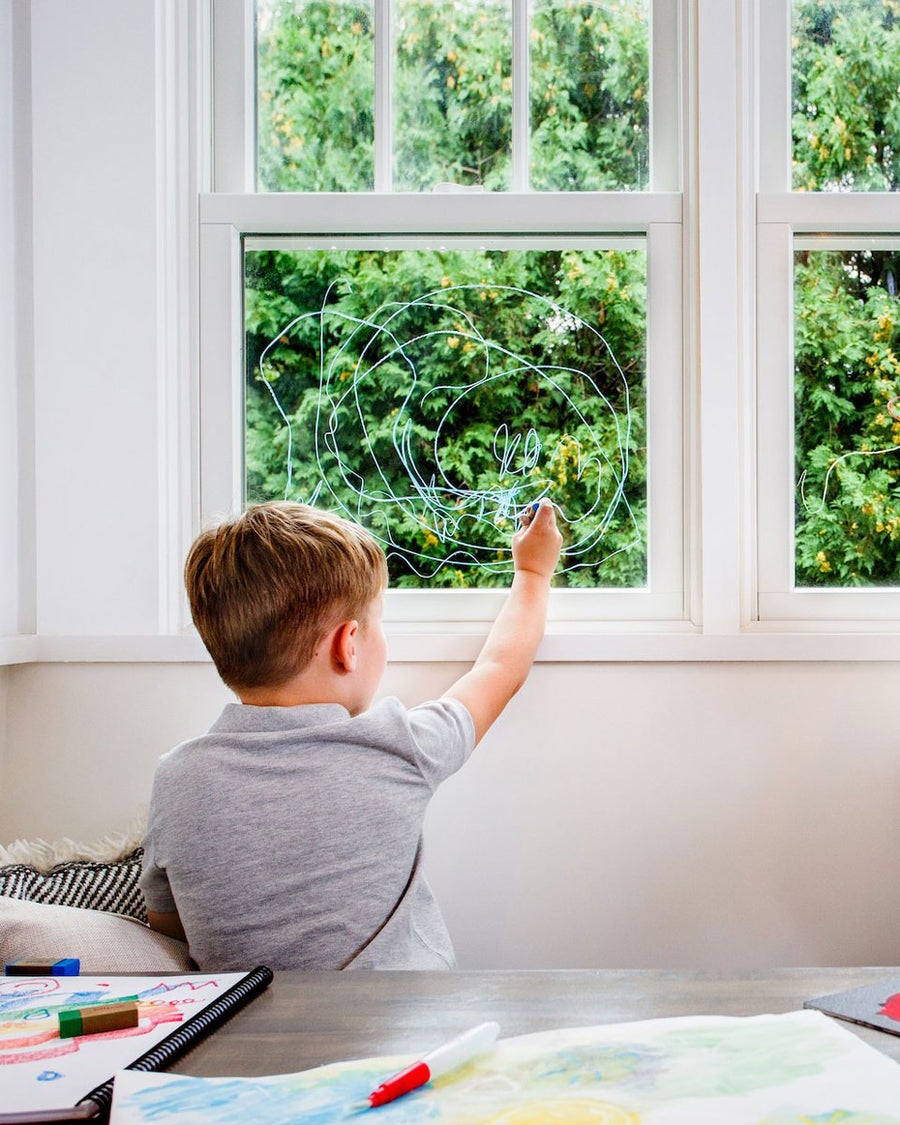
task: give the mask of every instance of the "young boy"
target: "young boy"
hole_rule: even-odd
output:
[[[207,734],[182,744],[160,759],[154,781],[141,882],[152,928],[188,940],[191,956],[202,970],[241,969],[263,962],[274,968],[450,968],[455,962],[449,935],[422,871],[422,825],[428,803],[438,784],[459,768],[526,678],[544,629],[550,582],[562,545],[552,505],[546,500],[512,540],[515,575],[509,594],[472,669],[438,699],[408,710],[394,697],[370,706],[387,662],[381,615],[387,572],[383,552],[372,536],[359,526],[314,508],[292,503],[264,503],[196,539],[186,562],[185,576],[194,622],[222,678],[242,702],[228,705]]]

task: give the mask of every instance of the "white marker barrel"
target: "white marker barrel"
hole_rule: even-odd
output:
[[[499,1035],[500,1028],[498,1023],[492,1021],[481,1024],[467,1031],[425,1056],[422,1060],[428,1067],[432,1079],[453,1070],[493,1047]]]

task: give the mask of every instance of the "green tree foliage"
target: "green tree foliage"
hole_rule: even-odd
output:
[[[900,433],[900,404],[892,401],[900,392],[900,312],[896,298],[900,272],[900,251],[861,248],[853,251],[805,251],[795,254],[795,415],[797,491],[795,572],[798,585],[828,587],[896,584],[900,578]],[[900,186],[900,3],[894,0],[795,0],[793,52],[794,96],[794,185],[805,190],[897,190]]]
[[[247,254],[247,490],[249,502],[284,496],[318,502],[358,518],[393,548],[389,558],[394,585],[495,586],[510,582],[509,540],[525,502],[548,494],[567,516],[561,586],[640,585],[646,580],[646,462],[643,385],[646,293],[645,256],[642,251],[403,251],[256,251]],[[413,479],[428,487],[434,475],[445,511],[437,510],[418,495]],[[275,403],[275,396],[290,420],[290,432]],[[288,440],[291,447],[291,481],[287,479]],[[577,319],[602,327],[602,337]],[[548,299],[522,296],[523,288]]]
[[[795,382],[798,491],[796,542],[796,572],[799,585],[831,586],[890,585],[900,581],[900,420],[900,404],[892,401],[900,392],[900,311],[894,294],[900,270],[900,254],[878,251],[806,251],[796,254],[795,279]]]
[[[793,28],[793,80],[794,188],[801,190],[864,190],[893,191],[900,188],[900,0],[795,0]]]
[[[258,179],[262,191],[352,191],[371,190],[374,185],[374,44],[372,3],[332,3],[298,0],[257,0],[257,85]]]
[[[538,190],[644,190],[649,184],[649,49],[647,0],[601,4],[567,0],[540,0],[532,7],[530,66],[531,186]]]
[[[429,190],[439,182],[482,186],[490,191],[510,188],[512,89],[511,64],[511,24],[507,2],[461,4],[456,0],[398,0],[398,25],[395,43],[394,108],[394,188],[403,191]]]
[[[634,190],[647,188],[649,167],[648,0],[541,0],[533,6],[530,40],[531,185],[540,190]],[[453,182],[497,191],[510,188],[512,132],[512,28],[510,0],[396,0],[393,45],[393,154],[395,190],[430,190],[436,183]],[[258,0],[258,122],[260,187],[271,191],[366,190],[373,187],[373,135],[374,46],[372,4],[338,0]]]

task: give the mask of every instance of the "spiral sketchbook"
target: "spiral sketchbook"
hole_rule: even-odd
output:
[[[4,1078],[0,1125],[79,1120],[103,1120],[108,1116],[115,1073],[122,1070],[155,1071],[163,1069],[227,1021],[234,1012],[265,989],[273,979],[272,971],[263,965],[246,974],[235,973],[150,976],[0,977],[0,1062]],[[59,1012],[137,996],[140,1020],[137,1027],[65,1039],[59,1038]]]
[[[894,977],[872,984],[809,1000],[804,1003],[804,1007],[816,1009],[835,1017],[900,1036],[900,979]]]

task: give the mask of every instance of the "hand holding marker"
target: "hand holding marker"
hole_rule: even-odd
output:
[[[452,1071],[493,1047],[501,1029],[496,1022],[486,1022],[460,1035],[384,1081],[365,1100],[352,1107],[356,1111],[373,1108],[387,1103],[406,1093],[421,1087],[433,1079]]]
[[[528,504],[520,516],[520,529],[513,535],[511,543],[515,573],[529,572],[542,578],[551,579],[558,562],[563,540],[557,524],[555,505],[546,497]]]
[[[524,511],[521,515],[521,521],[524,527],[528,527],[532,522],[540,507],[540,500],[527,505]]]

